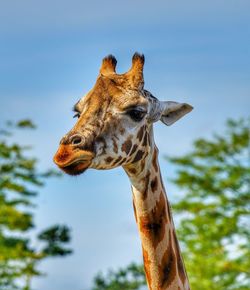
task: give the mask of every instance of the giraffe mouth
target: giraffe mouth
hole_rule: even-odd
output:
[[[90,165],[93,158],[93,153],[88,151],[80,150],[81,149],[74,150],[71,148],[61,145],[58,150],[54,157],[54,161],[58,167],[66,173],[70,175],[78,175],[84,172]]]
[[[91,162],[91,160],[79,159],[78,159],[69,163],[69,164],[62,167],[60,165],[60,169],[64,171],[66,173],[70,175],[77,175],[81,174],[88,169],[89,166]]]

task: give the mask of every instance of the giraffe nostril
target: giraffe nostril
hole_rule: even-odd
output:
[[[70,138],[70,143],[73,145],[78,145],[82,143],[83,141],[83,137],[78,135],[75,135]]]

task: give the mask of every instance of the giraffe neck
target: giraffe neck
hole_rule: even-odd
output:
[[[150,290],[190,290],[187,276],[181,255],[172,218],[170,207],[166,195],[161,176],[158,160],[158,149],[154,145],[152,151],[145,159],[140,161],[135,164],[130,164],[124,168],[129,177],[132,184],[133,202],[135,216],[142,244],[143,256],[147,283]]]

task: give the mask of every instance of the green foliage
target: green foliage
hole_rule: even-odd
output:
[[[39,234],[38,239],[45,242],[46,244],[44,248],[42,249],[42,253],[49,256],[64,256],[73,252],[71,249],[67,249],[62,247],[62,244],[70,242],[70,238],[69,231],[68,227],[64,226],[60,226],[56,225],[46,230]]]
[[[103,276],[103,274],[99,274],[95,277],[94,282],[94,286],[91,290],[122,290],[120,289],[129,290],[133,290],[140,289],[140,287],[146,285],[143,266],[139,266],[135,264],[130,264],[129,266],[124,269],[120,269],[117,271],[110,271],[106,277]]]
[[[250,208],[250,133],[249,128],[250,122],[246,120],[234,121],[230,119],[227,123],[227,129],[224,135],[214,135],[212,140],[200,139],[196,140],[192,151],[184,156],[176,158],[168,158],[171,162],[177,166],[178,170],[174,183],[185,191],[181,198],[174,206],[175,214],[180,213],[182,218],[178,230],[178,236],[182,243],[183,253],[192,289],[227,290],[242,289],[249,289],[250,281],[250,254],[249,250],[250,226],[249,220]]]
[[[236,121],[228,120],[225,134],[215,135],[211,140],[199,139],[194,142],[193,151],[181,157],[168,159],[177,169],[176,176],[173,181],[183,191],[179,199],[173,206],[175,219],[179,220],[178,227],[178,238],[181,242],[182,250],[192,290],[249,290],[250,280],[250,221],[249,216],[250,210],[250,120],[242,120]],[[99,274],[95,279],[93,290],[120,290],[137,289],[146,284],[143,275],[143,268],[134,264],[134,279],[129,280],[130,267],[109,274],[106,278]]]
[[[35,227],[33,217],[34,205],[32,200],[38,193],[36,188],[44,186],[44,179],[58,174],[52,171],[40,172],[37,169],[37,159],[24,155],[28,148],[20,145],[12,140],[12,134],[15,129],[22,129],[26,128],[31,129],[35,128],[34,124],[29,120],[22,120],[15,124],[9,122],[7,128],[0,130],[0,289],[5,290],[22,289],[29,290],[31,278],[42,274],[37,268],[39,262],[49,256],[63,256],[71,253],[71,250],[64,248],[64,245],[70,241],[69,230],[66,226],[61,226],[57,225],[41,233],[38,237],[40,241],[39,246],[33,246],[29,235],[31,230]]]

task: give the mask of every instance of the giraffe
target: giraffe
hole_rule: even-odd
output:
[[[130,70],[123,74],[116,74],[116,60],[114,56],[110,55],[104,58],[94,87],[74,105],[75,115],[78,119],[74,126],[61,140],[57,151],[54,157],[54,161],[58,167],[68,174],[73,175],[81,174],[89,168],[100,169],[112,169],[121,165],[130,179],[132,190],[134,213],[141,241],[144,265],[148,289],[153,290],[190,290],[188,279],[178,243],[170,207],[163,184],[158,161],[158,150],[154,142],[153,129],[153,123],[159,120],[169,126],[193,109],[189,104],[169,101],[160,101],[144,88],[143,68],[144,64],[144,56],[136,52],[132,59],[132,65]]]

